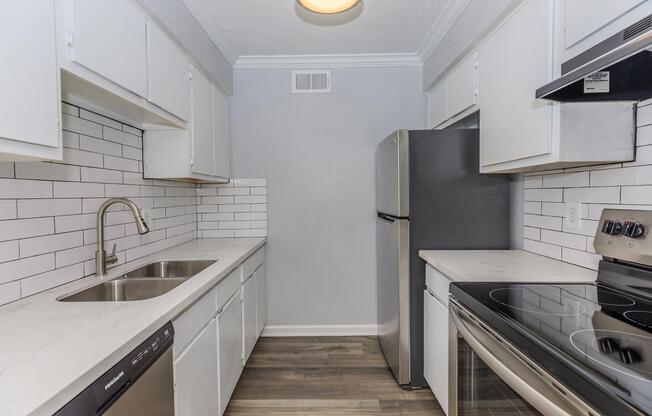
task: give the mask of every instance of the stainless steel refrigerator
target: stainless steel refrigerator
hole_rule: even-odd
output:
[[[452,129],[448,130],[399,130],[381,142],[376,149],[377,266],[378,313],[380,341],[385,357],[399,384],[408,387],[421,387],[427,385],[423,376],[423,292],[425,288],[425,262],[418,257],[418,250],[457,249],[506,249],[509,245],[509,213],[510,179],[505,175],[479,175],[479,129]]]

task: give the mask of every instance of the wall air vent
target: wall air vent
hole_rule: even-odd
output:
[[[623,35],[624,40],[627,40],[640,33],[652,27],[652,16],[649,16],[630,26],[624,30]]]
[[[294,70],[292,73],[292,93],[331,93],[331,73],[327,70]]]

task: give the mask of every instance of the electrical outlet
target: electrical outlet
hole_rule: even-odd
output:
[[[142,208],[141,210],[141,214],[144,221],[149,225],[150,225],[151,215],[151,208]]]
[[[565,228],[578,230],[581,229],[582,205],[581,203],[565,203],[565,209],[564,224]]]

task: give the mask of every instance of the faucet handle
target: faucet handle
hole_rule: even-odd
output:
[[[114,243],[113,246],[112,251],[110,255],[106,255],[105,260],[105,264],[112,264],[117,262],[119,260],[118,259],[115,253],[116,253],[116,243]]]

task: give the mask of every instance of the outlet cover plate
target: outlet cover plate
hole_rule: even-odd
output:
[[[581,203],[565,203],[564,228],[569,229],[580,230],[582,225],[582,208],[583,208]]]

